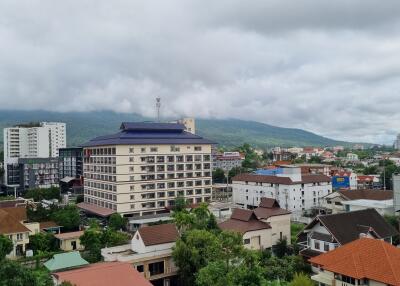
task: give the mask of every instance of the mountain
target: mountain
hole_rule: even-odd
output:
[[[202,136],[215,141],[224,146],[236,146],[245,143],[249,143],[260,148],[276,146],[324,146],[343,145],[348,146],[353,143],[348,142],[338,141],[323,137],[310,132],[299,129],[287,128],[278,127],[258,122],[233,119],[198,119],[196,122],[197,133]],[[58,121],[67,123],[67,141],[69,146],[76,146],[94,137],[117,132],[122,121],[143,121],[151,119],[135,114],[119,113],[108,111],[80,112],[69,112],[63,113],[59,112],[39,111],[18,111],[0,110],[0,129],[14,125],[18,123],[23,123],[39,121]],[[0,136],[0,144],[2,146],[3,136]]]

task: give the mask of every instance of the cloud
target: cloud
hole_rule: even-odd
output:
[[[123,112],[134,112],[153,117],[155,97],[162,97],[162,114],[167,117],[192,116],[203,118],[237,118],[255,120],[279,126],[303,128],[336,139],[389,143],[400,130],[400,97],[398,92],[400,85],[400,38],[400,1],[346,0],[328,1],[306,0],[255,0],[250,3],[237,0],[205,1],[194,0],[148,1],[119,0],[23,1],[3,0],[0,4],[0,109],[43,109],[59,111],[84,111],[106,109]]]

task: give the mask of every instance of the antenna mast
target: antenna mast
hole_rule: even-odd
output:
[[[161,98],[157,97],[156,100],[157,117],[157,122],[160,122],[160,112],[161,102]]]

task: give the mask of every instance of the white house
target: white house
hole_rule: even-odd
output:
[[[283,174],[271,175],[240,174],[232,178],[233,202],[240,207],[249,208],[257,207],[261,201],[261,198],[268,198],[275,199],[281,207],[292,212],[299,212],[310,209],[314,207],[320,206],[322,198],[332,192],[331,178],[325,175],[319,174],[301,174],[301,168],[295,167],[283,166]]]
[[[176,277],[178,268],[174,265],[172,257],[172,249],[179,236],[176,226],[173,224],[161,224],[159,225],[140,227],[135,233],[130,244],[102,249],[101,253],[105,261],[112,261],[129,262],[150,281],[157,281],[158,285],[169,286]]]

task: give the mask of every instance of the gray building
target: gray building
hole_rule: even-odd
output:
[[[83,165],[83,149],[79,147],[74,147],[70,148],[59,148],[59,178],[62,179],[66,177],[79,178],[83,175],[82,171]]]
[[[54,186],[58,186],[59,180],[58,158],[21,158],[18,160],[19,166],[19,175],[20,187],[23,189],[42,188],[46,188]]]
[[[393,182],[393,200],[395,214],[397,212],[400,212],[400,175],[398,174],[393,174],[392,180]]]
[[[215,154],[213,157],[213,170],[218,169],[218,168],[223,170],[226,172],[230,171],[233,168],[237,167],[241,167],[244,160],[244,155],[243,155],[238,152],[225,152],[221,154]]]

